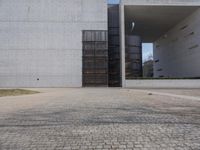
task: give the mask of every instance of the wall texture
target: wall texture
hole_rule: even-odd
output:
[[[179,88],[183,89],[186,88],[184,89],[193,88],[200,88],[200,80],[193,79],[195,80],[126,80],[126,87],[129,88],[160,88],[158,89],[163,88]]]
[[[82,87],[82,30],[107,30],[107,0],[1,0],[0,3],[0,87]]]
[[[200,4],[200,0],[121,0],[121,4],[126,5],[155,5],[153,6],[158,5],[177,5],[175,6],[180,5],[191,5],[189,6],[195,5],[195,6]]]
[[[200,42],[199,44],[200,38],[200,9],[198,9],[198,10],[181,22],[168,32],[160,38],[154,43],[154,60],[156,61],[154,64],[154,76],[157,77],[163,77],[161,76],[168,77],[200,77],[200,71],[199,67],[200,63]]]

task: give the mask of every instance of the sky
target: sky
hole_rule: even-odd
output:
[[[151,43],[143,43],[142,46],[142,54],[143,62],[144,62],[150,57],[148,56],[153,56],[153,44]]]
[[[142,59],[143,57],[143,62],[147,60],[150,55],[153,56],[153,44],[151,43],[143,43],[142,46],[143,55]],[[108,0],[108,3],[111,4],[115,4],[119,3],[120,0]]]
[[[120,0],[108,0],[109,5],[110,4],[114,4],[119,3]]]

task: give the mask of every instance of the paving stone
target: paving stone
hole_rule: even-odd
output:
[[[74,89],[69,92],[66,88],[66,92],[51,98],[47,103],[24,109],[17,110],[6,114],[0,114],[0,150],[18,150],[32,150],[34,149],[41,150],[45,149],[50,150],[52,149],[57,150],[76,150],[101,149],[108,150],[112,149],[116,150],[119,149],[126,150],[130,149],[135,150],[200,150],[200,101],[189,101],[184,99],[161,96],[154,95],[150,97],[139,92],[123,89]]]

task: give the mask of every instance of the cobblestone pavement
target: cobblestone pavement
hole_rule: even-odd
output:
[[[131,149],[138,150],[200,150],[200,101],[182,99],[174,97],[155,95],[151,95],[143,91],[129,89],[89,88],[84,88],[80,89],[65,89],[43,90],[44,93],[28,96],[0,98],[0,149],[17,150],[38,150],[51,150],[55,149],[62,150],[83,149],[87,150],[98,149],[102,149],[106,150],[110,149],[119,150]],[[23,103],[22,108],[20,103]]]

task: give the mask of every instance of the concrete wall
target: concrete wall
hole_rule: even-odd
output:
[[[154,76],[157,77],[161,76],[168,77],[200,77],[200,42],[199,44],[200,38],[200,9],[198,9],[198,10],[181,22],[168,32],[160,38],[154,43],[154,60],[159,60],[159,62],[155,62],[154,65]]]
[[[200,4],[200,0],[121,0],[121,4],[124,5],[155,5],[153,6],[158,5],[174,5],[178,6],[179,5],[185,5],[183,6],[187,5],[192,6],[194,5],[195,6]]]
[[[107,0],[1,0],[0,3],[0,87],[82,87],[82,30],[107,30]]]
[[[126,80],[126,87],[129,88],[200,88],[200,80]]]

